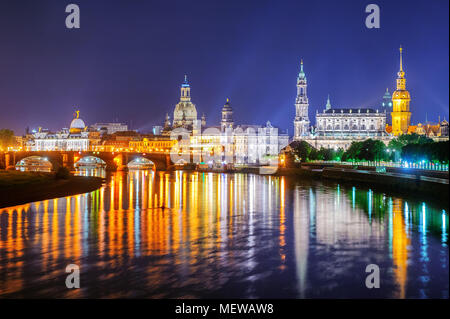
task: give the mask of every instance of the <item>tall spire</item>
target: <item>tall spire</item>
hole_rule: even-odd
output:
[[[189,85],[186,73],[184,76],[184,82],[182,84],[183,87],[188,87]]]
[[[399,52],[400,50],[400,69],[398,73],[397,82],[397,90],[406,90],[406,86],[405,73],[403,69],[403,61],[402,52],[403,50],[401,46],[400,46]]]
[[[328,96],[326,106],[326,110],[327,110],[331,109],[331,105],[329,93]]]
[[[405,74],[403,70],[402,59],[402,52],[403,50],[401,45],[399,49],[400,53],[400,69],[398,73],[398,76],[401,78],[403,78]]]

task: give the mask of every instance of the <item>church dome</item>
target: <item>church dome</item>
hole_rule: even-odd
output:
[[[76,118],[72,120],[70,127],[72,130],[72,128],[77,129],[83,129],[85,128],[85,124],[83,120],[78,118]]]
[[[72,121],[70,125],[70,132],[73,133],[77,133],[85,129],[86,126],[83,120],[79,118],[79,111],[77,111],[76,114],[76,116]]]

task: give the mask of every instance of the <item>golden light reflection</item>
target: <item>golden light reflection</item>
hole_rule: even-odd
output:
[[[408,279],[408,248],[411,244],[405,219],[402,213],[402,199],[393,199],[391,225],[386,227],[377,216],[374,203],[373,222],[369,223],[367,215],[356,204],[367,199],[366,193],[354,199],[345,197],[343,186],[338,192],[330,192],[322,186],[314,189],[310,186],[290,188],[290,180],[285,177],[261,176],[248,174],[225,174],[190,172],[131,171],[114,173],[109,177],[107,185],[94,192],[1,209],[0,214],[0,275],[9,274],[0,278],[0,295],[14,295],[26,287],[27,272],[34,271],[36,276],[44,274],[51,279],[64,272],[62,265],[79,264],[83,267],[105,269],[134,269],[138,257],[148,257],[143,267],[145,274],[139,281],[148,281],[150,285],[181,275],[194,275],[197,281],[188,284],[200,284],[205,287],[213,287],[219,282],[228,282],[226,271],[230,265],[237,266],[240,273],[252,273],[256,271],[258,254],[263,250],[274,249],[271,261],[279,272],[294,271],[297,279],[292,280],[300,297],[306,297],[309,287],[313,287],[310,275],[315,264],[308,258],[315,255],[311,247],[316,243],[326,248],[335,247],[335,253],[326,257],[337,263],[342,245],[359,245],[363,242],[391,243],[394,279],[398,285],[398,298],[405,298]],[[83,290],[69,294],[63,285],[58,285],[60,296],[83,297]],[[33,251],[32,261],[23,257]],[[167,269],[176,269],[174,274]]]
[[[393,202],[393,222],[392,220],[393,226],[392,251],[393,261],[395,266],[394,271],[396,280],[400,288],[398,297],[403,299],[405,296],[407,276],[407,269],[408,251],[407,249],[410,244],[410,240],[407,235],[404,221],[402,213],[402,199],[394,199]]]

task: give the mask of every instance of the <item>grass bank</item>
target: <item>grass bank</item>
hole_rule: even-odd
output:
[[[27,203],[37,201],[83,193],[92,191],[102,186],[103,180],[104,179],[97,177],[70,176],[66,179],[56,179],[54,173],[34,172],[25,172],[0,170],[0,208],[3,207],[13,206]]]

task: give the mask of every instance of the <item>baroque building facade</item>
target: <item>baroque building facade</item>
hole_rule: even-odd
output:
[[[222,109],[222,114],[220,126],[203,126],[203,121],[198,120],[194,122],[193,130],[189,140],[189,147],[192,151],[194,157],[202,164],[216,167],[222,165],[267,165],[278,159],[278,153],[288,144],[289,138],[287,132],[281,132],[268,121],[265,125],[250,125],[240,124],[236,125],[233,119],[233,110],[229,99],[228,98]]]
[[[188,147],[188,150],[183,150],[180,154],[191,151],[195,162],[216,167],[220,165],[262,165],[278,159],[279,151],[288,144],[289,138],[287,132],[281,132],[269,122],[264,125],[236,125],[233,116],[233,109],[228,98],[221,110],[220,126],[207,126],[205,114],[198,120],[196,107],[191,101],[190,87],[186,77],[181,88],[180,102],[175,106],[173,122],[171,126],[169,114],[166,115],[161,134],[173,140],[182,138],[186,141],[171,145],[181,149]],[[299,77],[302,88],[298,90],[302,97],[299,101],[305,102],[306,92],[306,79],[302,68]],[[134,149],[145,149],[144,141],[137,141],[132,143]],[[185,132],[179,131],[181,127]],[[306,129],[309,129],[309,121]],[[182,161],[188,162],[187,158]]]
[[[311,135],[302,139],[317,148],[347,149],[353,141],[361,141],[369,138],[382,140],[386,144],[391,140],[390,136],[385,132],[386,122],[386,112],[381,112],[377,109],[367,108],[333,108],[328,97],[327,104],[322,112],[316,112],[316,126]]]
[[[90,132],[86,129],[88,129],[83,120],[79,118],[79,111],[76,111],[75,117],[72,121],[69,128],[64,128],[60,131],[55,133],[39,128],[38,132],[33,134],[33,145],[29,148],[33,151],[85,151],[89,150],[90,144]]]

